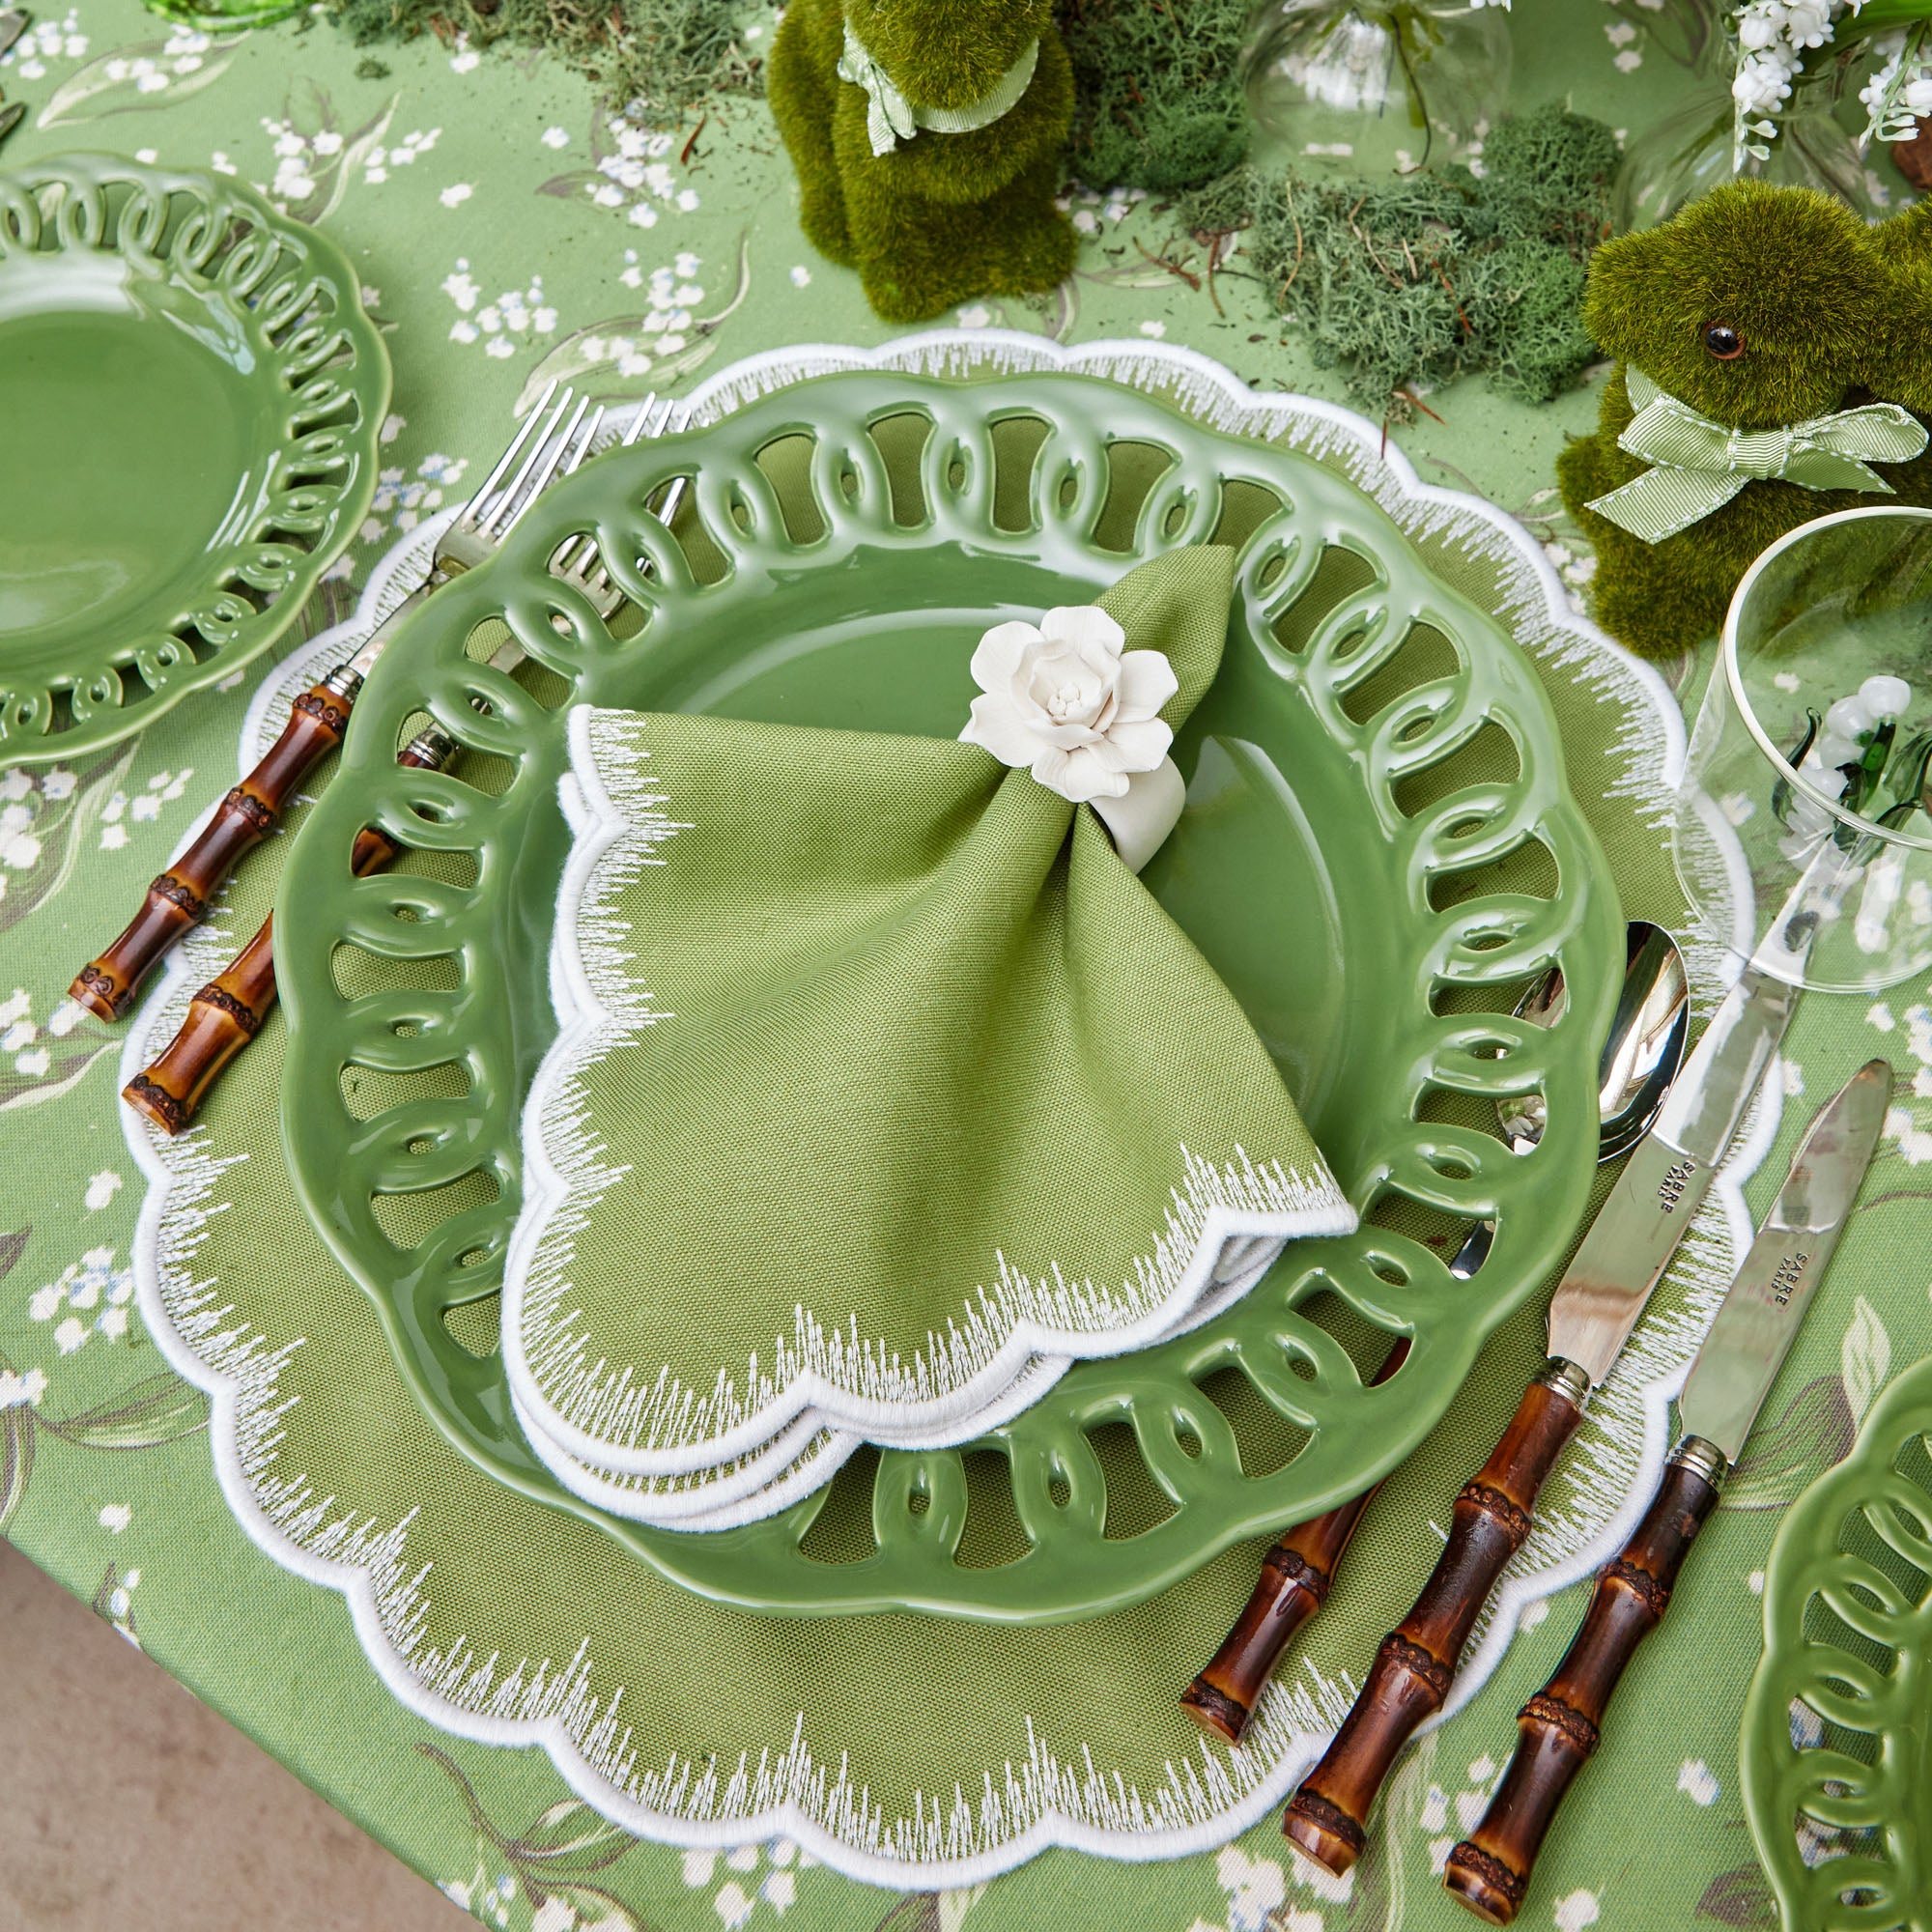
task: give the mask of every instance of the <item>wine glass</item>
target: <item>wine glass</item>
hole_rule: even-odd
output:
[[[1746,886],[1756,923],[1733,944],[1761,972],[1809,989],[1869,993],[1932,967],[1932,510],[1900,505],[1851,509],[1805,523],[1765,551],[1739,584],[1726,616],[1719,655],[1692,734],[1687,778],[1673,818],[1674,858],[1687,894],[1706,913]],[[1717,890],[1726,872],[1733,891]]]

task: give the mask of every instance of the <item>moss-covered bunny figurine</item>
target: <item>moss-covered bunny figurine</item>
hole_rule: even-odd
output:
[[[1669,657],[1719,632],[1731,593],[1750,562],[1778,536],[1807,520],[1860,503],[1932,503],[1932,460],[1921,416],[1932,416],[1932,204],[1920,204],[1875,229],[1825,194],[1745,180],[1717,188],[1663,225],[1606,242],[1591,260],[1582,315],[1593,339],[1619,362],[1605,390],[1597,432],[1569,445],[1557,464],[1563,500],[1597,549],[1596,613],[1607,631],[1644,656]]]
[[[858,268],[868,301],[881,317],[897,323],[927,319],[980,296],[1044,293],[1068,274],[1076,246],[1071,224],[1053,205],[1074,99],[1068,56],[1051,22],[1052,0],[792,0],[772,49],[768,76],[771,104],[800,180],[804,232],[817,249],[837,263]]]

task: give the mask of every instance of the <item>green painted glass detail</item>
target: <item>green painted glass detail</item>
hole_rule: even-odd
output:
[[[1387,1472],[1439,1418],[1492,1329],[1558,1262],[1587,1201],[1596,1139],[1595,1059],[1622,963],[1622,916],[1600,849],[1566,789],[1558,731],[1534,671],[1496,621],[1446,587],[1361,491],[1307,457],[1217,435],[1115,384],[1064,376],[958,383],[872,372],[800,384],[697,433],[592,462],[521,523],[496,561],[442,589],[392,646],[358,702],[342,770],[305,826],[280,890],[276,924],[289,1026],[282,1133],[296,1185],[326,1239],[373,1298],[403,1374],[452,1442],[510,1486],[601,1523],[652,1567],[706,1595],[780,1612],[918,1608],[994,1620],[1072,1619],[1141,1601],[1239,1539],[1322,1509]],[[1298,1243],[1245,1300],[1155,1350],[1072,1370],[1041,1404],[978,1445],[1005,1462],[1007,1480],[983,1488],[984,1460],[953,1451],[881,1455],[868,1512],[842,1522],[827,1491],[764,1523],[712,1535],[645,1530],[564,1495],[519,1436],[482,1302],[495,1295],[519,1193],[518,1112],[554,1027],[546,979],[554,896],[570,840],[556,799],[569,702],[953,735],[972,696],[969,650],[987,624],[1096,594],[1145,556],[1211,538],[1238,546],[1236,609],[1221,674],[1175,746],[1191,802],[1144,878],[1243,1003],[1346,1191],[1374,1220],[1352,1237]],[[572,534],[590,533],[635,609],[612,629],[548,564]],[[1534,1152],[1515,1156],[1483,1124],[1496,1096],[1543,1092],[1549,1128]],[[346,857],[361,825],[377,824],[423,855],[419,869],[353,880]],[[1518,987],[1551,962],[1563,965],[1573,999],[1548,1033],[1508,1016]],[[392,761],[427,710],[467,749],[448,773],[403,772]],[[1468,1220],[1496,1219],[1492,1257],[1470,1282],[1446,1265]],[[546,674],[519,682],[480,661],[509,636]],[[641,507],[677,475],[692,478],[672,535]],[[1377,1390],[1367,1377],[1393,1336],[1413,1340],[1405,1368]],[[1258,1402],[1222,1406],[1203,1385],[1231,1368]],[[1324,1326],[1306,1307],[1327,1290],[1347,1314]]]
[[[1872,1408],[1849,1456],[1816,1479],[1788,1510],[1767,1563],[1764,1595],[1765,1648],[1746,1702],[1740,1747],[1743,1797],[1756,1848],[1788,1927],[1819,1932],[1932,1927],[1932,1358],[1902,1372]]]
[[[226,676],[276,640],[356,527],[371,501],[390,381],[386,352],[361,306],[357,273],[328,241],[275,213],[247,187],[221,177],[166,171],[106,155],[68,155],[0,178],[0,413],[14,459],[0,470],[0,755],[12,760],[74,756],[143,727],[193,690]]]

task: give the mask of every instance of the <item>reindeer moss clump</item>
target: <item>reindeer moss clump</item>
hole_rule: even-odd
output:
[[[1531,402],[1546,402],[1574,382],[1596,354],[1578,315],[1588,253],[1608,231],[1608,191],[1619,155],[1609,128],[1553,106],[1503,125],[1489,138],[1481,178],[1464,167],[1448,167],[1373,185],[1236,171],[1182,202],[1182,217],[1200,234],[1246,230],[1246,256],[1282,309],[1304,330],[1320,366],[1341,366],[1352,393],[1378,411],[1403,418],[1413,406],[1413,389],[1486,369],[1494,387]]]
[[[737,38],[743,10],[740,0],[327,0],[327,14],[358,46],[381,42],[409,42],[428,32],[450,43],[460,35],[479,48],[498,43],[548,47],[600,84],[607,99],[619,107],[638,100],[648,114],[668,119],[713,94],[756,92],[759,63],[745,53]]]
[[[1252,0],[1058,0],[1056,15],[1071,60],[1076,98],[1069,159],[1073,173],[1093,187],[1138,186],[1162,193],[1194,188],[1238,165],[1247,149],[1250,128],[1240,77],[1242,42]]]

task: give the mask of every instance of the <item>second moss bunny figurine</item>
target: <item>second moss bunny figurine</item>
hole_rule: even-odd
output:
[[[1564,501],[1597,550],[1597,617],[1622,642],[1646,656],[1669,657],[1718,633],[1735,585],[1760,552],[1801,522],[1861,503],[1932,503],[1932,463],[1922,417],[1932,415],[1932,204],[1920,204],[1875,229],[1825,194],[1745,180],[1716,189],[1662,225],[1605,243],[1591,260],[1582,314],[1591,335],[1619,363],[1605,388],[1598,431],[1566,448],[1557,467]]]
[[[1051,20],[1051,0],[792,0],[769,57],[769,96],[800,181],[805,235],[830,260],[859,269],[867,300],[882,318],[899,323],[924,320],[979,297],[1034,295],[1054,288],[1070,271],[1076,243],[1071,225],[1054,204],[1074,99],[1069,60]]]

